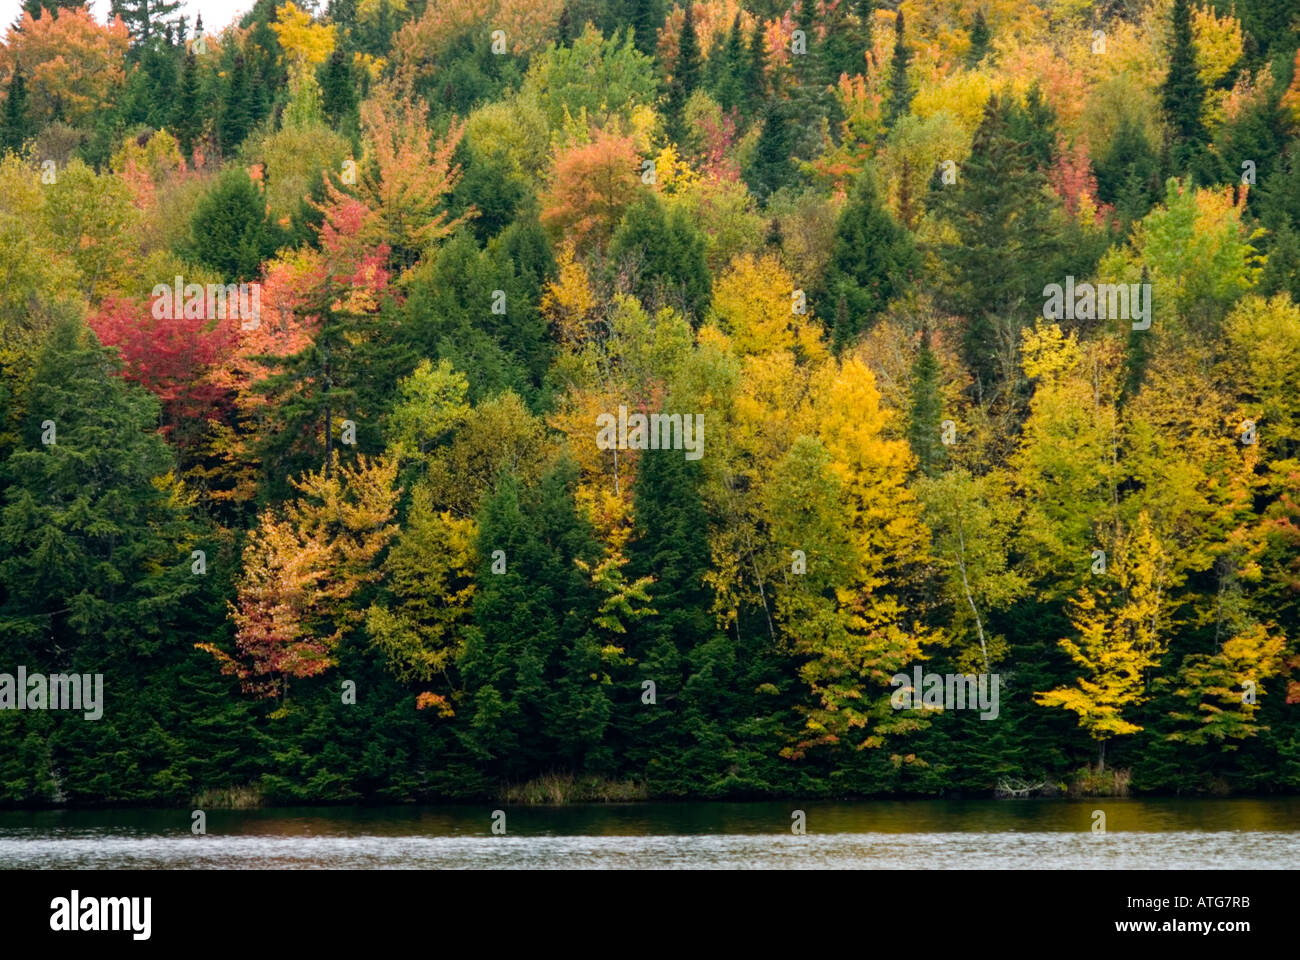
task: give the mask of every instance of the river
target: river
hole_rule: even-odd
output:
[[[912,870],[941,868],[1270,869],[1300,867],[1300,797],[1259,799],[976,800],[722,803],[637,803],[620,805],[351,807],[278,808],[249,811],[206,810],[206,834],[192,834],[191,810],[128,809],[118,810],[0,811],[0,869],[243,868],[855,868]],[[806,834],[792,833],[795,810],[803,810]],[[493,834],[494,809],[504,812],[504,834]],[[1105,832],[1094,831],[1095,810],[1105,814]]]

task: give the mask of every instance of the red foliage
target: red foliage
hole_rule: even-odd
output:
[[[221,321],[212,326],[207,320],[181,317],[172,319],[155,317],[150,305],[131,299],[110,296],[103,301],[99,310],[87,321],[103,344],[116,347],[124,363],[123,376],[142,385],[162,401],[164,409],[163,432],[170,434],[177,424],[185,421],[217,418],[229,400],[227,389],[210,378],[210,374],[228,359],[235,345],[238,321]]]

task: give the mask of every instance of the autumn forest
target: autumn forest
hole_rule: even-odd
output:
[[[27,0],[0,40],[0,674],[103,676],[99,718],[0,682],[0,805],[352,803],[476,800],[1274,793],[1300,785],[1300,0],[539,0],[259,0],[231,24],[190,22],[176,0],[113,0],[107,18],[69,0]],[[996,699],[953,702],[964,678]]]

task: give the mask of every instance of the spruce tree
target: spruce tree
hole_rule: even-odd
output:
[[[981,61],[988,52],[991,38],[982,8],[978,9],[974,16],[970,33],[970,47],[967,57],[967,66],[973,68]]]
[[[683,27],[679,39],[677,58],[673,70],[673,77],[670,87],[668,112],[675,139],[681,140],[685,132],[682,127],[685,105],[698,85],[700,78],[700,50],[694,22],[693,3],[687,2]]]
[[[847,321],[834,330],[834,345],[838,351],[869,326],[890,301],[910,285],[920,267],[920,258],[911,235],[884,207],[873,171],[868,167],[860,176],[837,222],[834,241],[820,298],[819,313],[828,317],[837,311],[838,300],[844,298],[847,306]]]
[[[283,238],[277,226],[271,222],[266,211],[266,200],[242,167],[223,172],[215,187],[196,206],[191,225],[192,240],[191,253],[198,262],[215,270],[227,281],[246,281],[257,278],[262,263],[275,252]]]
[[[194,144],[202,132],[202,120],[200,104],[200,86],[196,56],[191,52],[185,56],[171,121],[171,127],[175,133],[183,155],[188,158],[192,155]]]
[[[331,124],[337,128],[342,128],[358,109],[357,89],[348,60],[340,50],[336,49],[323,67],[321,83],[322,95],[322,107]]]
[[[910,56],[904,41],[904,16],[900,9],[895,17],[895,41],[891,63],[890,76],[890,91],[888,105],[888,120],[891,126],[900,118],[907,113],[911,100],[911,92],[908,84],[907,67]]]
[[[766,39],[761,20],[756,20],[749,37],[748,52],[747,86],[751,105],[756,106],[762,103],[768,94],[767,71],[767,52]]]
[[[943,187],[934,208],[955,230],[955,239],[942,241],[935,249],[946,279],[939,291],[946,307],[966,319],[965,355],[983,390],[995,383],[1014,366],[1020,327],[1041,310],[1041,291],[1059,253],[1060,244],[1054,232],[1043,172],[1029,161],[1027,147],[1009,134],[1008,109],[997,96],[990,98],[957,184]]]
[[[1195,47],[1191,29],[1189,0],[1174,0],[1172,17],[1173,47],[1170,54],[1168,74],[1161,90],[1163,109],[1173,137],[1172,160],[1176,171],[1186,170],[1205,143],[1205,130],[1201,116],[1205,99],[1205,89],[1197,71]]]
[[[233,58],[221,106],[219,129],[221,151],[227,155],[232,155],[249,132],[254,121],[251,82],[248,65],[242,53],[237,53]]]
[[[941,437],[942,397],[940,390],[940,368],[931,346],[931,336],[928,327],[923,329],[919,352],[912,366],[909,399],[907,436],[921,472],[927,476],[933,477],[941,470],[946,459],[946,450]]]
[[[656,16],[657,0],[629,0],[628,15],[627,22],[633,30],[633,41],[636,48],[645,55],[652,57],[656,55],[657,28],[662,21]]]
[[[761,203],[765,204],[768,198],[783,186],[789,185],[793,179],[794,169],[791,163],[791,136],[787,125],[784,105],[778,101],[773,101],[767,108],[754,156],[745,178],[750,188]]]
[[[21,67],[16,66],[11,76],[6,95],[3,117],[0,121],[0,152],[8,150],[18,153],[32,134],[28,121],[26,81]]]
[[[129,32],[134,43],[146,46],[153,37],[161,37],[166,27],[175,22],[177,10],[181,7],[179,0],[111,0],[109,13],[110,19],[115,16],[121,17]]]

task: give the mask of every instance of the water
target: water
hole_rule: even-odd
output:
[[[1085,869],[1275,869],[1300,867],[1300,798],[1183,800],[864,801],[837,803],[654,803],[552,807],[505,807],[507,835],[491,834],[492,806],[353,808],[287,808],[253,811],[207,811],[207,836],[192,836],[190,810],[0,812],[0,868],[211,868],[516,868],[857,868],[880,869],[988,868]],[[791,834],[792,810],[806,811],[807,835]],[[1093,810],[1106,812],[1106,834],[1093,833]]]

